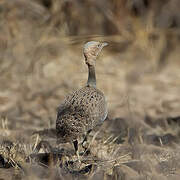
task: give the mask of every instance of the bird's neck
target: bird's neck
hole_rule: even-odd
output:
[[[87,86],[92,87],[96,87],[96,77],[95,70],[95,66],[91,65],[88,65],[88,77]]]

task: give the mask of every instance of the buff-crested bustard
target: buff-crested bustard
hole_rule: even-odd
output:
[[[88,80],[86,85],[82,88],[68,95],[58,109],[56,124],[57,139],[60,139],[60,142],[73,142],[76,153],[79,159],[78,148],[78,141],[79,137],[85,133],[89,132],[96,126],[101,123],[106,119],[107,115],[107,105],[106,100],[104,95],[101,91],[96,88],[96,81],[95,66],[96,60],[103,47],[107,45],[107,43],[103,42],[90,41],[85,44],[83,50],[86,65],[88,66]]]

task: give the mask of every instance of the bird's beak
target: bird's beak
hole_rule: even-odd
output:
[[[102,45],[102,47],[104,47],[108,45],[108,43],[107,42],[103,42]]]

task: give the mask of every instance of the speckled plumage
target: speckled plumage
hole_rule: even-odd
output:
[[[85,61],[88,66],[89,72],[89,76],[88,81],[86,86],[68,95],[58,108],[57,118],[56,122],[57,138],[60,139],[60,142],[72,142],[76,140],[81,136],[96,126],[104,121],[107,115],[107,105],[104,94],[100,90],[96,89],[95,67],[95,63],[96,57],[99,53],[105,43],[96,42],[92,41],[87,43],[84,47],[84,51]],[[93,54],[97,49],[96,55]]]
[[[70,95],[68,95],[58,109],[58,113],[57,117],[56,128],[61,138],[64,142],[69,141],[75,140],[84,133],[92,129],[97,125],[103,122],[105,119],[107,115],[107,106],[104,94],[99,90],[93,87],[87,87],[87,86],[83,88],[74,92]]]

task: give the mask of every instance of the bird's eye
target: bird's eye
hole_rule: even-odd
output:
[[[101,46],[101,44],[97,44],[99,45],[96,47],[100,48]]]

